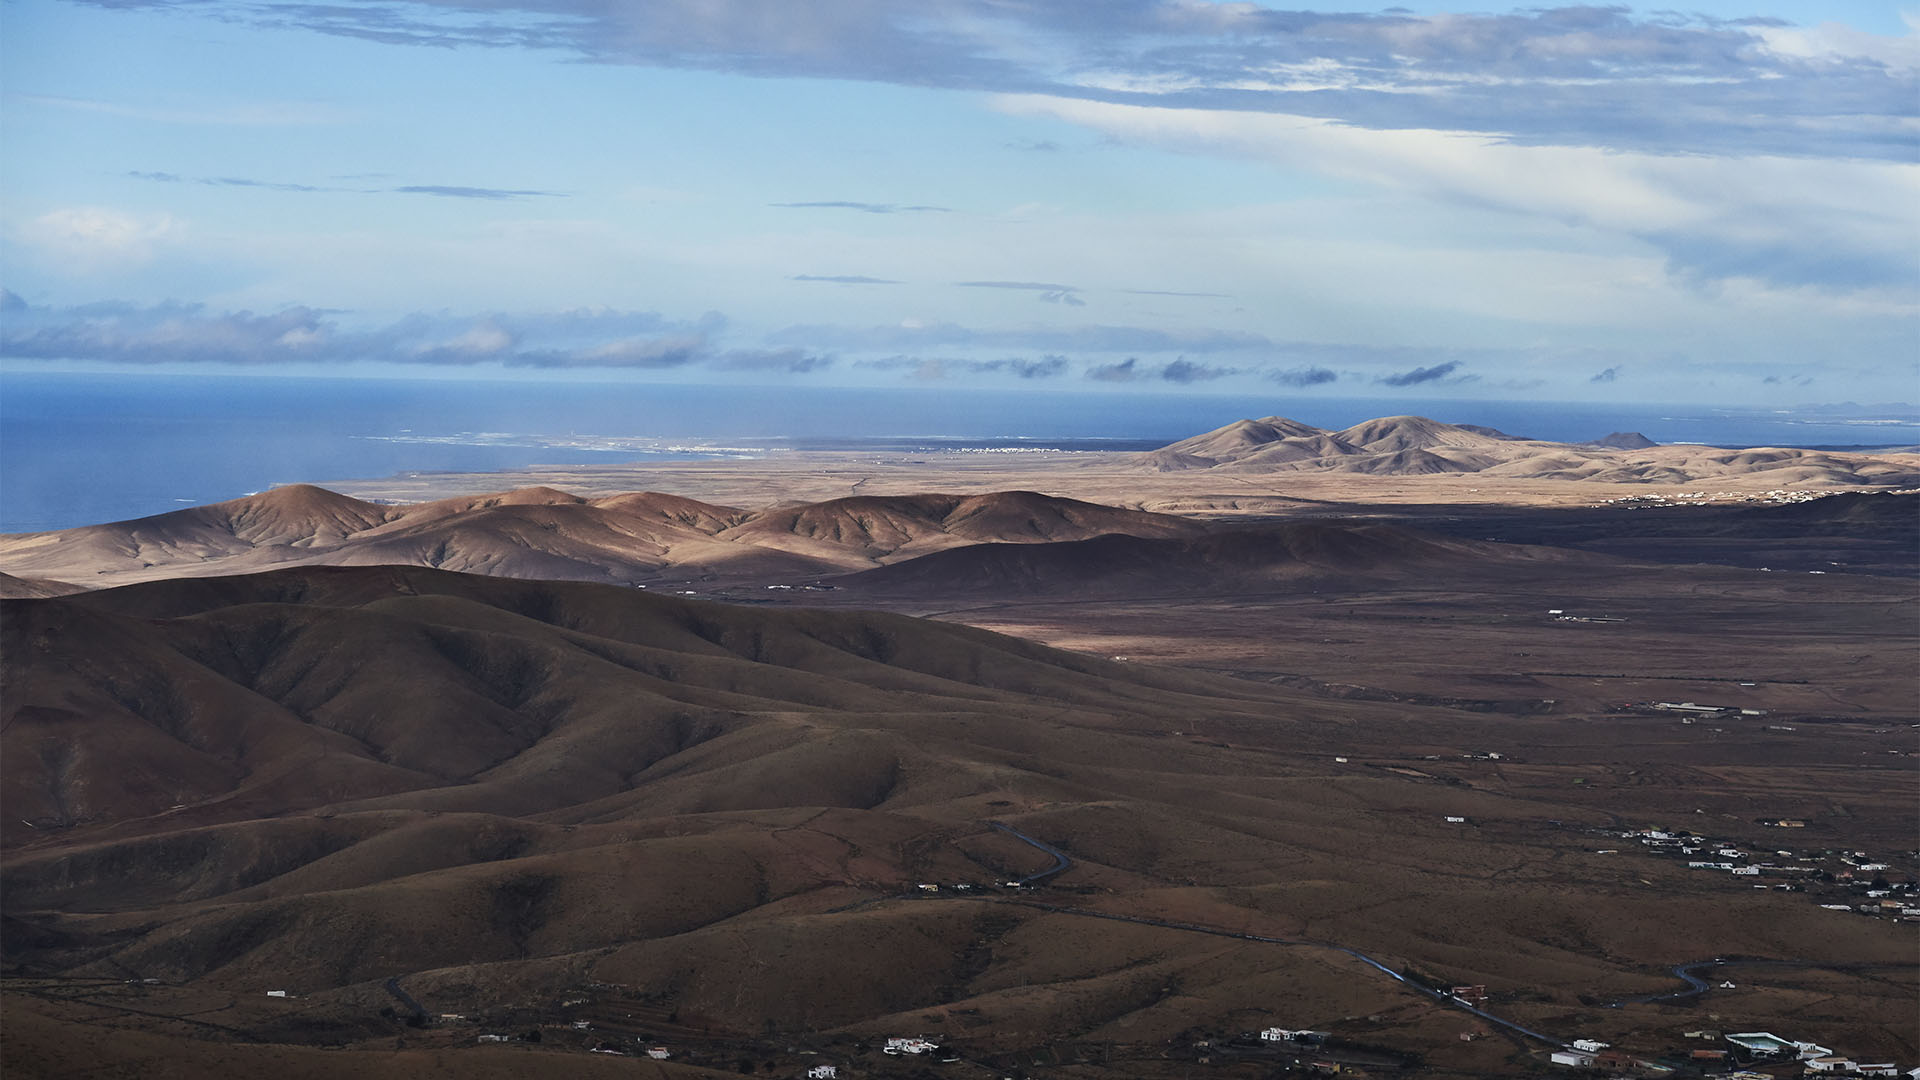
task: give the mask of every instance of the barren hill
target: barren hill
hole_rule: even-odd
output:
[[[1139,466],[1157,472],[1201,471],[1229,474],[1305,471],[1387,476],[1479,473],[1511,479],[1573,480],[1612,483],[1692,483],[1719,479],[1764,480],[1782,487],[1853,486],[1912,487],[1920,484],[1920,459],[1911,454],[1866,454],[1781,448],[1727,449],[1690,445],[1657,445],[1635,433],[1617,433],[1592,443],[1568,444],[1529,439],[1474,425],[1450,425],[1414,415],[1373,419],[1339,431],[1327,431],[1280,417],[1240,421],[1141,455]]]
[[[1231,530],[1195,537],[1172,539],[1109,535],[1086,540],[1037,545],[987,543],[942,551],[835,580],[857,596],[1042,595],[1083,594],[1154,596],[1180,592],[1266,591],[1307,581],[1331,587],[1437,577],[1456,582],[1495,577],[1523,564],[1601,559],[1552,550],[1470,542],[1387,525],[1316,520]]]
[[[1593,832],[1621,819],[1740,825],[1689,808],[1758,806],[1810,816],[1846,783],[1846,820],[1906,820],[1908,801],[1858,788],[1860,749],[1831,737],[1795,742],[1796,788],[1751,788],[1752,740],[1675,739],[1673,721],[1495,718],[1402,702],[1341,701],[1282,686],[1103,661],[977,630],[897,616],[721,605],[592,584],[510,580],[403,567],[303,567],[240,577],[179,579],[0,606],[4,938],[11,1068],[19,1068],[21,1015],[31,1052],[47,1056],[104,1023],[143,1029],[115,1050],[182,1062],[245,1043],[223,1067],[255,1070],[283,1051],[303,1075],[327,1074],[293,1044],[330,1046],[337,1076],[397,1052],[473,1055],[470,1066],[417,1062],[444,1075],[491,1075],[507,1049],[475,1048],[475,1033],[545,1034],[511,1048],[522,1070],[573,1074],[561,1055],[666,1042],[678,1061],[788,1076],[824,1060],[885,1078],[919,1074],[873,1048],[881,1035],[929,1033],[997,1067],[1106,1047],[1077,1070],[1092,1078],[1184,1076],[1167,1047],[1275,1019],[1335,1032],[1346,1053],[1419,1054],[1442,1075],[1530,1075],[1531,1064],[1500,1039],[1463,1044],[1456,1032],[1477,1022],[1339,949],[1439,981],[1496,987],[1496,1009],[1562,1037],[1631,1037],[1655,1010],[1594,1010],[1586,1002],[1666,990],[1670,963],[1712,954],[1821,959],[1828,1013],[1807,1018],[1796,995],[1744,1005],[1743,1016],[1886,1054],[1912,1002],[1879,966],[1911,945],[1899,928],[1630,853],[1595,858]],[[1299,531],[1288,549],[1303,560],[1406,558],[1409,540],[1386,529],[1364,544]],[[1621,745],[1658,745],[1672,759],[1645,777],[1613,769]],[[1482,770],[1459,747],[1507,747],[1507,759]],[[1040,885],[1006,887],[1055,864],[1068,864]]]
[[[744,576],[804,578],[856,570],[967,542],[1035,543],[1121,533],[1155,537],[1193,535],[1201,526],[1180,518],[1019,491],[988,494],[861,497],[753,512],[657,493],[630,493],[589,500],[544,486],[402,506],[369,504],[311,486],[298,485],[226,502],[137,520],[53,532],[0,536],[0,565],[14,575],[70,580],[87,587],[183,575],[228,574],[297,565],[411,565],[511,577],[631,583],[678,575],[683,579]]]

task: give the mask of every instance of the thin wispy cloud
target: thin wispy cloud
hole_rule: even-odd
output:
[[[104,115],[155,123],[225,127],[271,127],[343,124],[353,118],[349,112],[326,105],[294,102],[267,102],[225,103],[200,107],[138,104],[52,95],[8,94],[6,100],[17,104]]]
[[[794,202],[775,202],[767,205],[778,208],[799,209],[833,209],[848,210],[871,214],[916,213],[952,213],[951,208],[931,205],[908,205],[835,200],[829,201]]]
[[[792,276],[791,280],[802,282],[810,282],[852,285],[885,285],[902,284],[898,280],[858,275],[823,275],[801,274]]]
[[[306,193],[403,194],[500,201],[534,197],[567,197],[566,193],[531,189],[513,189],[457,185],[412,185],[370,188],[316,185],[222,176],[206,177],[186,176],[169,172],[131,170],[123,174],[129,178],[160,183],[249,188],[283,192]]]
[[[508,200],[532,197],[565,197],[564,193],[540,190],[522,189],[509,189],[448,185],[409,185],[388,189],[395,193],[424,195],[453,198],[489,200]]]
[[[1171,329],[1136,326],[1090,325],[1058,327],[976,328],[949,322],[921,324],[917,323],[862,328],[820,324],[789,326],[769,336],[777,343],[808,344],[815,347],[882,352],[924,353],[937,348],[966,347],[1019,350],[1069,355],[1083,353],[1205,353],[1276,348],[1276,342],[1261,334],[1229,329]]]
[[[1041,301],[1075,307],[1082,307],[1086,304],[1078,295],[1079,290],[1074,286],[1050,283],[1015,281],[968,281],[954,283],[961,287],[1035,292]]]

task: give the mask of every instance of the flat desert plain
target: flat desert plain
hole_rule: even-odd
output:
[[[1328,433],[1268,417],[1144,455],[841,454],[327,484],[64,533],[0,538],[4,601],[4,1064],[18,1075],[698,1075],[1264,1077],[1319,1067],[1375,1076],[1537,1076],[1574,1040],[1605,1041],[1612,1074],[1699,1075],[1726,1033],[1770,1031],[1866,1061],[1920,1065],[1916,857],[1915,504],[1912,456],[1542,446],[1476,430],[1380,422]],[[886,1053],[888,1038],[924,1038],[927,1053]]]

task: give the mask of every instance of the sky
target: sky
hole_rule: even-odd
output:
[[[4,0],[0,29],[0,370],[185,372],[1228,393],[1753,405],[1920,399],[1920,9],[1880,3],[1696,0],[1681,10],[1647,6],[1523,7],[1325,2],[1308,10],[1206,0],[396,0],[380,3],[178,0]]]

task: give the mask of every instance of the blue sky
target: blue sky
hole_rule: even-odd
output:
[[[1704,2],[1668,8],[1320,4],[1314,12],[1198,0],[817,0],[505,0],[326,5],[255,0],[12,0],[0,7],[0,361],[10,370],[224,371],[641,380],[1323,394],[1753,404],[1914,399],[1920,306],[1920,11],[1881,4]]]

